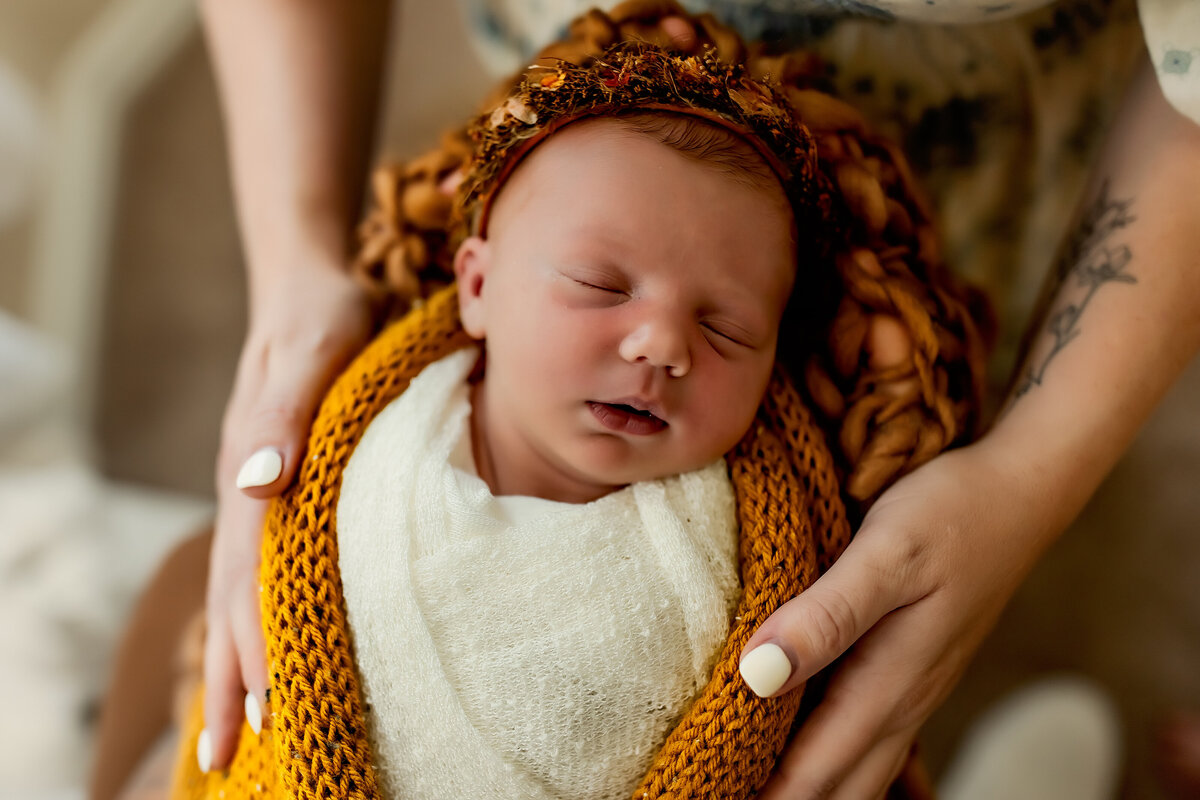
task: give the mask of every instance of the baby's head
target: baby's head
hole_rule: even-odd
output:
[[[588,500],[626,484],[699,469],[731,450],[752,423],[774,367],[780,327],[796,277],[796,219],[776,163],[768,163],[760,143],[710,118],[682,111],[657,108],[579,117],[556,127],[504,174],[483,208],[487,226],[461,243],[455,259],[462,322],[468,333],[484,342],[487,364],[474,400],[491,456],[509,467],[544,476],[532,485],[539,494]]]
[[[710,123],[661,113],[632,119],[592,118],[574,123],[539,145],[512,175],[492,205],[486,237],[472,236],[461,245],[455,260],[462,321],[469,334],[485,342],[486,370],[478,396],[485,407],[489,441],[521,449],[580,485],[603,489],[701,468],[727,452],[750,426],[774,365],[778,328],[793,284],[795,263],[791,213],[778,179],[749,145]]]

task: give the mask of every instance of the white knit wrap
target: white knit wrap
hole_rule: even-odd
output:
[[[465,440],[470,411],[466,380],[478,353],[466,349],[427,367],[369,426],[345,469],[337,511],[340,567],[356,658],[368,707],[368,728],[381,789],[386,797],[408,800],[475,798],[629,798],[670,730],[709,678],[739,594],[734,497],[723,461],[682,476],[633,485],[585,505],[526,498],[495,498],[480,478],[451,465]]]

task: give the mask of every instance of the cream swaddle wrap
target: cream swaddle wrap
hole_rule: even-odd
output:
[[[584,505],[530,498],[494,497],[483,480],[453,464],[470,467],[468,376],[479,354],[472,347],[431,364],[371,422],[346,467],[337,508],[339,559],[348,619],[367,706],[368,728],[381,790],[391,798],[628,798],[674,724],[707,682],[740,594],[734,497],[723,460],[687,475],[633,485]]]

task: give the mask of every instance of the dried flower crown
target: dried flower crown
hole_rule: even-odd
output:
[[[820,178],[815,140],[807,128],[796,119],[790,105],[774,86],[751,78],[743,65],[721,62],[712,48],[699,55],[675,55],[645,42],[619,42],[585,67],[563,61],[533,64],[518,81],[505,100],[476,120],[469,130],[476,149],[458,193],[457,216],[463,226],[483,232],[490,204],[499,188],[524,157],[555,131],[583,118],[641,111],[658,111],[693,116],[731,131],[753,146],[777,175],[791,204],[800,232],[828,218],[830,201]]]

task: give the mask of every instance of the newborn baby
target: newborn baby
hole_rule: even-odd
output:
[[[482,346],[454,353],[428,367],[371,423],[346,467],[337,512],[341,573],[380,787],[390,797],[628,798],[671,729],[707,682],[738,598],[737,529],[732,488],[722,458],[750,427],[772,372],[779,327],[794,282],[796,251],[791,210],[779,180],[755,147],[725,127],[681,113],[659,111],[579,118],[536,145],[491,198],[483,229],[459,246],[454,261],[462,326]]]
[[[803,84],[808,57],[757,62],[756,72],[791,76],[786,92],[754,79],[747,64],[721,60],[718,46],[696,56],[663,51],[613,27],[596,11],[583,20],[575,61],[554,49],[500,91],[469,134],[375,182],[381,204],[365,226],[362,261],[387,300],[428,299],[378,335],[335,382],[318,411],[297,483],[272,505],[264,530],[261,597],[270,677],[270,725],[244,730],[227,774],[201,773],[192,757],[204,735],[200,701],[193,702],[176,782],[178,797],[616,798],[750,797],[764,785],[794,724],[802,693],[762,698],[742,676],[745,644],[769,615],[813,582],[850,541],[845,495],[863,501],[961,435],[978,373],[974,332],[957,291],[941,276],[934,233],[897,148],[871,135],[854,109]],[[890,326],[902,341],[881,359],[876,332]],[[461,167],[456,215],[442,190]],[[834,437],[842,463],[824,443]]]

